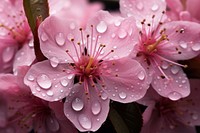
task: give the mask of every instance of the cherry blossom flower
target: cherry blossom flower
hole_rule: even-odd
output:
[[[24,14],[22,0],[15,1],[7,0],[2,0],[0,3],[0,18],[1,16],[0,25],[0,70],[1,74],[2,72],[4,73],[11,72],[12,70],[12,65],[15,54],[19,48],[23,47],[23,45],[28,43],[30,39],[30,29],[28,25],[27,20]]]
[[[143,97],[149,85],[146,81],[146,75],[145,71],[138,62],[127,57],[130,53],[133,47],[132,42],[129,38],[129,36],[134,36],[134,31],[130,30],[133,25],[131,20],[115,16],[111,16],[108,12],[100,11],[88,22],[85,30],[77,25],[75,21],[58,16],[50,16],[40,25],[39,30],[40,43],[42,52],[50,61],[45,61],[34,64],[27,73],[24,79],[25,84],[29,86],[34,95],[48,101],[57,101],[61,99],[66,98],[64,106],[64,110],[65,114],[80,131],[96,131],[106,119],[109,109],[109,99],[116,101],[125,103],[135,101]]]
[[[138,59],[149,75],[148,77],[153,79],[151,84],[156,91],[162,96],[170,98],[172,100],[177,100],[183,97],[188,96],[190,92],[190,88],[187,76],[186,76],[181,67],[185,68],[188,66],[177,63],[178,60],[186,60],[194,57],[198,55],[200,50],[200,26],[198,23],[185,21],[168,21],[166,14],[165,16],[166,5],[165,1],[161,0],[153,0],[149,1],[145,0],[142,1],[138,0],[121,0],[120,3],[121,7],[121,11],[124,16],[135,17],[135,22],[138,28],[138,34],[135,38],[138,40],[133,42],[135,45],[134,51],[132,57]],[[136,57],[134,56],[136,52]]]
[[[166,98],[162,97],[161,97],[152,89],[147,91],[147,94],[140,102],[148,106],[143,115],[145,123],[141,133],[196,133],[195,128],[196,125],[200,125],[200,118],[199,120],[200,112],[199,104],[198,102],[200,97],[199,96],[200,91],[199,84],[199,79],[192,79],[190,80],[191,86],[191,93],[188,97],[180,99],[181,100],[176,101],[172,101]]]
[[[64,115],[63,108],[63,104],[62,102],[58,102],[50,103],[32,95],[32,94],[29,88],[23,84],[23,77],[26,71],[27,71],[27,67],[20,67],[19,70],[21,76],[16,76],[9,74],[1,75],[0,78],[0,94],[4,97],[0,98],[5,102],[6,106],[0,106],[5,108],[1,108],[1,112],[0,114],[5,114],[0,116],[2,124],[1,122],[0,131],[1,132],[7,132],[24,133],[29,132],[32,130],[36,131],[34,132],[42,133],[46,132],[51,133],[64,133],[68,132],[72,133],[76,133],[77,131],[76,129]]]

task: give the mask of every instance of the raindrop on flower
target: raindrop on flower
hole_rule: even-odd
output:
[[[136,5],[136,7],[138,10],[142,10],[144,7],[143,3],[142,2],[138,2]]]
[[[127,94],[125,92],[121,92],[120,94],[119,92],[119,96],[121,99],[125,99],[127,96]]]
[[[39,75],[37,78],[37,82],[40,87],[44,89],[49,89],[52,85],[52,83],[50,79],[47,75],[43,74]]]
[[[174,101],[179,100],[182,96],[180,93],[176,92],[172,92],[168,95],[169,99],[170,99]]]
[[[140,80],[144,80],[145,76],[144,72],[140,72],[138,75],[138,77]]]
[[[90,109],[92,109],[92,113],[95,115],[99,114],[101,110],[101,106],[99,102],[95,102],[92,104],[92,108]]]
[[[69,83],[68,80],[64,79],[63,78],[60,82],[62,86],[66,87],[68,84]]]
[[[15,48],[13,47],[8,47],[5,49],[4,50],[2,54],[2,58],[4,62],[9,62],[13,57],[15,52]]]
[[[123,39],[124,38],[127,36],[127,32],[123,29],[120,29],[118,34],[119,38]]]
[[[153,4],[153,6],[151,8],[152,11],[156,11],[160,8],[159,7],[157,4]]]
[[[177,74],[179,71],[180,70],[179,67],[178,67],[174,65],[171,67],[171,71],[173,74]]]
[[[184,49],[188,48],[187,47],[187,43],[183,41],[180,42],[180,47]]]
[[[78,119],[79,122],[82,127],[88,130],[91,129],[92,125],[92,123],[90,119],[91,118],[89,118],[86,116],[82,114],[82,115],[79,116]]]
[[[30,75],[29,74],[28,79],[29,81],[33,81],[35,79],[34,76]]]
[[[106,93],[102,93],[101,96],[102,99],[105,100],[108,98],[107,94]]]
[[[52,57],[50,60],[50,62],[51,66],[55,68],[56,67],[58,66],[59,62],[59,61],[56,57]]]
[[[41,40],[45,42],[46,41],[48,40],[48,37],[44,31],[41,35]]]
[[[198,114],[194,113],[192,115],[192,119],[195,120],[199,119],[198,118]]]
[[[195,51],[199,51],[200,49],[200,43],[196,43],[196,44],[192,46],[192,50]]]
[[[83,101],[81,99],[77,98],[75,98],[72,102],[72,107],[75,111],[79,111],[83,109],[84,105]]]
[[[48,96],[53,96],[54,93],[52,92],[54,91],[48,90],[47,93]]]
[[[63,46],[65,43],[65,38],[63,33],[58,33],[55,37],[56,42],[59,46]]]
[[[96,28],[99,33],[104,33],[107,29],[107,25],[104,21],[100,21],[100,22],[97,26]]]

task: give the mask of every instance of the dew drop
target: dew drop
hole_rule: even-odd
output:
[[[144,72],[142,71],[138,74],[138,78],[141,80],[144,80],[145,76]]]
[[[36,87],[36,90],[40,92],[41,91],[40,87]]]
[[[115,38],[116,34],[114,33],[110,36],[113,38]]]
[[[101,110],[101,106],[99,102],[95,102],[92,104],[92,108],[90,109],[92,109],[92,113],[95,115],[99,114]]]
[[[52,117],[47,117],[46,122],[46,124],[48,128],[51,132],[57,132],[58,131],[60,127],[58,121],[55,119],[50,118]]]
[[[65,43],[65,38],[63,33],[58,33],[55,37],[56,42],[59,46],[63,46]]]
[[[198,114],[194,113],[192,115],[192,119],[195,120],[199,119],[198,118]]]
[[[74,75],[72,73],[70,76],[69,74],[67,78],[69,79],[72,79]]]
[[[70,25],[70,29],[74,30],[76,27],[75,23],[71,23]]]
[[[104,21],[100,21],[100,22],[97,26],[96,28],[99,33],[104,33],[107,29],[107,25]]]
[[[200,43],[197,43],[193,45],[192,48],[193,51],[199,51],[200,49]]]
[[[81,111],[83,109],[84,105],[83,101],[79,98],[75,98],[72,103],[72,108],[76,111]]]
[[[180,42],[180,47],[184,49],[188,48],[187,47],[187,43],[183,41]]]
[[[14,56],[15,52],[15,48],[13,47],[8,47],[5,49],[4,50],[2,54],[2,58],[4,62],[8,62],[11,61],[11,60]]]
[[[35,76],[29,75],[28,78],[29,81],[34,81],[35,78],[33,77]]]
[[[43,74],[39,75],[37,78],[37,82],[40,87],[44,89],[49,89],[52,85],[52,83],[50,79],[47,75]]]
[[[91,129],[92,125],[92,123],[90,119],[91,118],[88,118],[85,114],[84,116],[83,114],[79,116],[78,119],[79,122],[82,127],[88,130]]]
[[[138,2],[136,5],[136,7],[138,10],[142,10],[144,7],[143,3],[142,2]]]
[[[48,90],[47,93],[48,96],[53,96],[54,93],[52,92],[54,91]]]
[[[121,22],[122,21],[117,20],[119,21],[115,21],[114,25],[115,23],[115,26],[119,27],[117,26],[120,26]]]
[[[179,67],[178,67],[174,65],[171,67],[171,71],[173,74],[177,74],[179,71]]]
[[[68,80],[64,79],[63,78],[60,82],[62,86],[66,87],[68,84],[69,83]]]
[[[56,67],[58,66],[59,62],[59,61],[56,57],[52,57],[50,60],[50,62],[51,66],[55,68]]]
[[[125,92],[121,92],[120,94],[119,92],[119,96],[121,99],[125,99],[127,96],[127,94]]]
[[[159,7],[157,4],[153,4],[152,8],[151,9],[152,11],[156,11],[160,8]]]
[[[170,92],[168,96],[169,98],[170,99],[174,101],[179,100],[182,96],[180,93],[176,92],[171,92],[171,94]]]
[[[45,42],[46,41],[48,40],[48,37],[46,33],[44,31],[41,35],[41,40]]]
[[[102,93],[101,96],[102,99],[105,100],[108,98],[107,94],[106,93]]]
[[[165,61],[163,62],[161,67],[164,69],[167,69],[169,67],[168,63],[166,63]]]
[[[124,38],[127,36],[127,32],[123,29],[120,29],[118,34],[119,38],[123,39]]]

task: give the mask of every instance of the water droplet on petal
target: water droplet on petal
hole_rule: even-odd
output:
[[[178,66],[174,65],[171,67],[171,71],[173,74],[177,74],[179,72],[180,68]]]
[[[36,90],[40,92],[41,91],[40,87],[36,87]]]
[[[41,35],[41,40],[43,41],[47,41],[48,39],[48,37],[46,33],[44,31]]]
[[[8,47],[5,49],[4,50],[2,54],[2,58],[4,62],[8,62],[14,57],[15,49],[14,47]]]
[[[35,79],[34,76],[30,75],[29,74],[28,79],[29,81],[33,81]]]
[[[142,10],[144,7],[143,3],[142,2],[138,2],[136,5],[136,7],[138,10]]]
[[[200,43],[197,43],[193,45],[192,48],[193,51],[199,51],[200,49]]]
[[[92,108],[90,109],[92,109],[92,113],[95,115],[99,114],[101,110],[101,106],[99,102],[95,102],[92,104]]]
[[[99,33],[104,33],[107,29],[107,25],[104,21],[100,21],[100,22],[97,26],[96,28]]]
[[[152,8],[151,9],[152,11],[156,11],[160,8],[159,7],[157,4],[153,4]]]
[[[119,92],[119,96],[121,99],[125,99],[127,96],[127,94],[125,92],[121,92],[120,94]]]
[[[118,34],[119,38],[123,39],[124,38],[127,36],[127,32],[123,29],[120,29]]]
[[[138,78],[141,80],[144,80],[145,76],[144,72],[142,71],[138,74]]]
[[[54,93],[52,92],[54,91],[48,90],[47,93],[48,96],[53,96]]]
[[[114,25],[115,23],[115,26],[120,26],[121,22],[122,21],[116,20],[118,21],[115,21]]]
[[[164,69],[167,69],[169,67],[168,63],[166,63],[165,61],[163,62],[161,67]]]
[[[57,120],[50,117],[47,117],[46,122],[46,124],[49,130],[53,132],[54,132],[58,131],[60,127],[59,128],[59,124]]]
[[[44,89],[49,89],[52,85],[52,83],[50,79],[47,75],[43,74],[39,75],[37,78],[37,82],[40,87]]]
[[[60,82],[62,86],[66,87],[68,85],[69,81],[66,79],[62,79]]]
[[[180,42],[180,47],[184,49],[188,48],[187,47],[187,43],[183,41]]]
[[[92,123],[90,119],[91,118],[88,118],[85,114],[84,116],[83,114],[79,116],[78,119],[79,122],[82,127],[88,130],[91,129],[92,125]]]
[[[176,92],[171,92],[171,94],[170,92],[168,96],[169,98],[170,99],[174,101],[179,100],[182,96],[180,93]]]
[[[63,33],[59,33],[55,36],[56,42],[59,46],[63,46],[65,43],[65,38]]]
[[[50,60],[50,62],[51,66],[55,68],[56,67],[58,66],[59,62],[59,61],[56,57],[52,57]]]
[[[75,23],[71,23],[70,25],[70,29],[74,30],[76,27]]]
[[[107,94],[106,93],[102,93],[101,96],[102,99],[105,100],[108,98]]]
[[[75,98],[72,103],[72,107],[75,111],[79,111],[83,109],[84,105],[83,101],[81,99],[77,98]]]
[[[195,120],[197,120],[199,118],[198,115],[199,114],[193,113],[192,115],[192,119]]]
[[[68,79],[72,79],[74,75],[72,74],[70,75],[68,75]]]

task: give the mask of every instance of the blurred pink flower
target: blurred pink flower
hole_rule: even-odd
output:
[[[66,97],[64,106],[65,114],[74,124],[80,131],[96,131],[106,119],[109,109],[109,99],[125,103],[135,101],[143,97],[149,85],[146,82],[146,75],[145,71],[137,61],[127,58],[126,58],[130,53],[133,47],[132,42],[129,36],[134,36],[134,32],[130,31],[130,27],[134,26],[130,20],[115,16],[111,16],[108,12],[99,11],[88,23],[85,30],[78,26],[75,21],[58,16],[51,16],[42,23],[39,28],[39,34],[42,53],[50,60],[37,63],[31,67],[24,79],[26,85],[30,86],[32,93],[36,96],[49,101],[57,101]]]
[[[199,95],[200,91],[199,84],[200,80],[196,79],[192,79],[191,81],[190,79],[191,89],[191,93],[188,97],[180,99],[181,100],[176,101],[172,101],[166,98],[161,97],[152,89],[148,91],[147,90],[147,95],[145,95],[144,99],[141,99],[140,103],[144,104],[144,105],[148,106],[143,114],[144,124],[144,126],[141,133],[196,133],[195,128],[195,126],[200,125],[200,113],[199,102],[200,98]]]
[[[166,8],[166,4],[164,0],[127,0],[120,0],[121,9],[122,15],[135,18],[135,22],[137,26],[138,30],[138,35],[135,35],[135,38],[133,44],[135,43],[135,47],[133,51],[133,58],[139,60],[143,67],[145,68],[149,75],[148,77],[153,79],[151,84],[156,91],[162,96],[170,98],[172,100],[177,100],[183,97],[188,96],[190,92],[190,88],[187,76],[186,76],[181,67],[188,67],[178,63],[175,61],[182,60],[186,60],[192,58],[196,56],[200,53],[200,25],[197,23],[185,21],[168,21],[165,12]]]
[[[0,113],[5,115],[0,115],[1,124],[0,127],[0,132],[2,133],[9,132],[22,133],[26,133],[32,130],[39,133],[64,133],[68,132],[73,133],[77,133],[76,129],[64,115],[63,108],[63,104],[62,102],[58,102],[50,103],[34,96],[31,92],[29,88],[23,84],[23,77],[27,70],[27,67],[20,67],[19,70],[20,76],[14,76],[10,74],[1,75],[0,78],[0,92],[4,99],[6,106],[3,106],[7,108],[1,108]],[[2,105],[1,103],[1,107],[3,107]]]
[[[177,0],[166,0],[169,10],[167,10],[167,13],[171,19],[176,20],[182,20],[195,21],[200,22],[200,13],[199,15],[200,8],[199,10],[200,1],[198,0],[183,0],[185,1]]]

